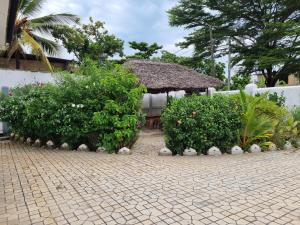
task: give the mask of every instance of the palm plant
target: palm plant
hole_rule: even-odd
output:
[[[240,130],[240,141],[241,147],[247,147],[251,144],[256,141],[262,141],[270,139],[274,133],[274,129],[278,121],[270,115],[266,115],[266,114],[260,111],[260,105],[264,103],[263,100],[267,98],[264,94],[258,97],[252,98],[251,96],[247,96],[242,90],[240,93],[240,102],[242,110],[242,127]]]
[[[20,0],[18,7],[17,16],[14,27],[13,39],[7,51],[8,60],[15,54],[16,68],[19,69],[20,67],[20,55],[25,53],[24,48],[29,48],[41,61],[45,63],[52,73],[52,68],[46,56],[46,52],[47,53],[52,55],[58,52],[59,47],[57,43],[45,37],[52,35],[51,32],[57,27],[70,22],[74,22],[78,20],[78,17],[72,14],[65,13],[59,14],[51,14],[46,16],[31,18],[35,16],[40,10],[42,5],[45,0]]]

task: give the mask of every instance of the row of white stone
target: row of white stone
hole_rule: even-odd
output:
[[[222,155],[222,154],[221,150],[217,147],[213,146],[207,151],[207,155],[213,156],[217,156]],[[244,151],[241,147],[237,146],[233,146],[229,152],[230,154],[235,155],[243,154],[245,152]],[[188,148],[184,150],[183,155],[184,156],[195,156],[198,154],[196,150],[192,148]],[[159,153],[160,156],[170,156],[172,155],[172,151],[169,149],[165,147],[160,150]],[[261,147],[256,144],[254,144],[249,148],[248,152],[253,153],[257,153],[261,152]],[[290,142],[286,142],[285,146],[284,144],[284,149],[287,150],[294,148]],[[277,146],[273,143],[271,143],[268,148],[270,151],[274,151],[277,150]]]
[[[34,147],[42,147],[42,142],[40,139],[36,139],[34,142],[29,136],[25,141],[25,137],[21,137],[17,134],[11,133],[10,135],[10,139],[15,141],[19,141],[22,143],[26,142],[25,143]],[[129,148],[123,147],[118,152],[119,154],[123,154],[127,155],[131,154],[131,152]],[[52,140],[48,140],[50,141],[47,141],[45,147],[49,149],[53,149],[55,148],[55,144]],[[76,149],[79,151],[89,151],[89,149],[87,145],[86,144],[82,144]],[[59,148],[63,150],[70,150],[70,147],[68,143],[62,143]],[[106,150],[102,147],[100,147],[96,150],[99,151],[104,151]]]

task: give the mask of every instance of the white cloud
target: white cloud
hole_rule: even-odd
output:
[[[102,0],[62,0],[56,1],[46,0],[40,15],[66,12],[75,14],[79,16],[83,22],[87,22],[89,17],[92,16],[94,20],[100,20],[105,22],[106,29],[125,41],[125,53],[130,55],[133,51],[128,47],[128,41],[145,41],[151,43],[156,42],[161,45],[168,51],[175,52],[180,49],[174,45],[188,33],[180,28],[170,27],[168,23],[168,15],[166,11],[176,4],[177,1],[173,0]],[[63,54],[66,55],[65,51]]]

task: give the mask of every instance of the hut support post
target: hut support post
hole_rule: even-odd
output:
[[[169,92],[167,90],[167,105],[169,102]]]
[[[149,99],[149,109],[151,110],[153,106],[152,98],[152,94],[150,94]]]

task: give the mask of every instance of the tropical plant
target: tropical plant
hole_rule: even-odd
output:
[[[293,110],[292,111],[292,115],[294,119],[295,122],[297,122],[298,135],[297,133],[298,138],[300,138],[300,108],[299,106],[297,107]]]
[[[108,33],[104,26],[104,22],[98,21],[94,21],[90,16],[89,23],[85,24],[80,24],[79,20],[75,26],[71,27],[67,25],[57,27],[52,31],[52,35],[57,39],[55,40],[61,41],[63,45],[69,53],[73,53],[81,63],[85,58],[89,58],[102,63],[109,57],[112,57],[117,54],[121,57],[123,56],[123,44],[125,43],[114,35]]]
[[[20,0],[19,3],[17,13],[17,18],[14,25],[13,39],[6,53],[9,60],[14,54],[16,62],[16,68],[19,69],[20,67],[20,56],[25,53],[25,48],[27,47],[39,58],[46,64],[50,71],[52,71],[52,67],[47,58],[46,54],[52,54],[56,53],[59,47],[56,42],[51,40],[45,37],[50,35],[54,28],[61,26],[63,22],[64,23],[74,22],[78,19],[75,15],[66,13],[58,14],[52,14],[40,17],[33,17],[40,12],[41,7],[45,0]]]
[[[240,91],[240,104],[242,111],[241,117],[242,119],[242,126],[240,130],[240,143],[241,147],[246,148],[251,144],[255,142],[259,142],[269,140],[274,134],[274,130],[276,125],[278,121],[276,121],[273,115],[269,115],[260,110],[261,105],[264,101],[266,99],[266,95],[263,95],[256,97],[247,96],[244,91]]]
[[[298,130],[300,133],[300,107],[296,107],[292,112],[293,117],[296,122],[298,122],[297,125]]]

